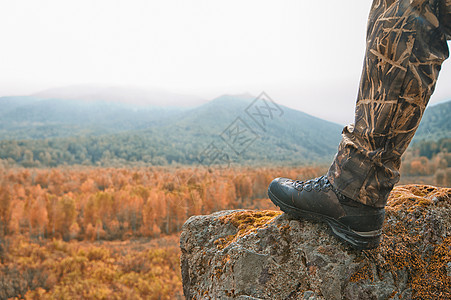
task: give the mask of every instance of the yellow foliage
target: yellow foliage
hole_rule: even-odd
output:
[[[90,241],[124,239],[143,236],[155,238],[165,234],[178,233],[186,219],[195,214],[208,214],[218,210],[244,208],[260,209],[269,207],[266,192],[267,186],[275,175],[284,174],[293,178],[303,179],[324,174],[325,169],[314,167],[284,168],[232,168],[228,169],[154,168],[129,169],[62,167],[53,169],[0,169],[0,176],[2,183],[0,190],[1,208],[5,216],[1,221],[5,224],[0,235],[23,234],[33,238],[57,238],[67,241],[73,239]]]
[[[25,276],[34,270],[38,270],[39,277],[34,279],[35,285],[29,289],[24,288],[19,294],[11,295],[19,298],[32,299],[175,299],[183,297],[179,265],[180,255],[177,238],[161,240],[161,243],[170,243],[165,248],[159,248],[154,241],[150,242],[133,241],[115,242],[103,242],[101,246],[84,242],[49,241],[38,244],[20,237],[16,238],[9,237],[8,242],[11,250],[5,263],[0,265],[0,275],[5,280],[25,280]],[[3,267],[14,268],[19,271],[13,274],[4,273]],[[5,292],[0,287],[0,298],[7,298]]]
[[[263,211],[240,211],[229,214],[220,218],[221,221],[226,224],[230,223],[238,229],[237,233],[217,240],[214,243],[218,249],[222,250],[236,240],[241,237],[249,234],[261,228],[265,227],[276,217],[283,213],[280,211],[276,211],[267,210]]]

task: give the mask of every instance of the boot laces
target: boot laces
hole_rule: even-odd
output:
[[[305,181],[298,181],[300,180],[293,181],[293,185],[296,190],[302,191],[304,190],[308,192],[314,190],[318,192],[323,191],[327,191],[333,188],[328,179],[327,180],[327,176],[323,175],[323,176]]]
[[[317,192],[323,191],[324,192],[331,190],[336,194],[337,198],[341,201],[346,201],[350,199],[348,198],[342,194],[331,184],[326,175],[323,175],[323,176],[305,181],[298,181],[300,180],[293,181],[293,186],[296,190],[301,191],[305,190],[305,191],[309,192],[313,190]]]

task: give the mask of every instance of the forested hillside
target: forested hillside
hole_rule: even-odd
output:
[[[32,140],[49,139],[63,137],[96,136],[141,129],[159,125],[162,119],[175,115],[184,109],[171,107],[172,108],[145,106],[136,106],[120,103],[101,101],[88,101],[69,99],[43,99],[30,96],[26,97],[0,97],[0,140]]]
[[[451,122],[450,118],[451,112],[451,100],[444,102],[438,104],[427,107],[418,129],[414,138],[414,142],[422,140],[425,141],[437,141],[443,138],[451,138]]]
[[[342,126],[313,117],[309,115],[268,101],[255,104],[254,97],[247,95],[224,95],[198,107],[190,108],[185,107],[173,108],[132,106],[121,103],[100,101],[86,101],[70,99],[41,99],[33,97],[0,97],[0,159],[9,164],[27,167],[52,167],[66,165],[110,166],[179,165],[243,164],[248,165],[294,165],[316,163],[330,163],[336,151],[341,135]],[[427,108],[411,147],[422,147],[422,154],[432,144],[451,137],[451,123],[448,118],[451,108],[451,101]]]
[[[15,102],[10,99],[2,99],[6,108],[2,113],[0,136],[0,158],[12,164],[28,167],[50,167],[76,164],[102,166],[185,164],[191,165],[230,164],[230,163],[264,165],[276,163],[286,165],[331,161],[339,141],[342,126],[316,118],[301,112],[284,107],[273,106],[268,109],[264,107],[258,113],[251,114],[246,111],[254,98],[248,95],[240,96],[225,95],[196,108],[186,109],[159,109],[135,110],[118,105],[107,105],[103,103],[80,103],[73,100],[65,100],[57,103],[53,100],[44,101],[28,98]],[[214,147],[225,159],[210,161],[204,160],[210,147]]]

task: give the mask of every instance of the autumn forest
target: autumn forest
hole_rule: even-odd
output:
[[[274,208],[266,197],[266,187],[274,176],[288,176],[300,179],[305,179],[322,174],[326,169],[317,167],[289,168],[240,168],[232,169],[210,168],[124,168],[120,169],[83,167],[52,169],[1,168],[0,192],[0,260],[0,298],[18,297],[35,298],[108,298],[141,297],[153,299],[174,299],[182,296],[179,266],[178,234],[187,218],[192,215],[209,213],[218,210],[240,208]]]

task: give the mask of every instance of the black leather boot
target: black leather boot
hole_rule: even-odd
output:
[[[371,207],[355,201],[339,193],[330,183],[326,176],[322,176],[318,178],[306,181],[296,181],[285,178],[277,178],[273,180],[268,189],[268,194],[271,201],[286,213],[296,218],[303,219],[308,219],[326,222],[331,228],[333,233],[342,240],[347,242],[357,249],[370,249],[378,246],[381,238],[381,230],[385,215],[385,209]]]

